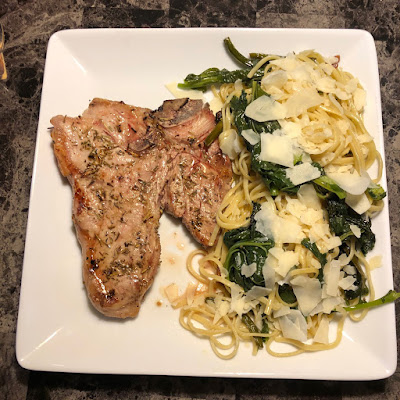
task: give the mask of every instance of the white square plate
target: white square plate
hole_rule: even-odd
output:
[[[342,30],[249,29],[101,29],[61,31],[52,36],[48,49],[43,87],[27,232],[17,335],[17,360],[23,367],[34,370],[101,373],[280,378],[367,380],[387,377],[395,371],[397,359],[394,306],[390,305],[373,310],[361,324],[347,321],[342,342],[338,348],[329,351],[305,354],[290,358],[273,358],[264,351],[252,357],[250,345],[242,345],[234,360],[224,361],[215,356],[206,340],[202,340],[181,328],[178,320],[179,312],[172,309],[161,295],[161,288],[173,282],[180,284],[182,289],[188,278],[185,269],[185,257],[196,246],[179,223],[163,215],[161,226],[162,264],[153,286],[146,297],[138,318],[120,321],[103,317],[90,307],[81,278],[81,255],[71,219],[72,196],[69,184],[61,177],[56,164],[49,132],[50,118],[56,114],[80,115],[94,97],[102,97],[144,107],[157,108],[164,100],[172,97],[164,85],[172,81],[181,81],[190,72],[198,73],[211,66],[235,69],[235,64],[223,48],[223,39],[228,35],[243,54],[253,51],[280,54],[312,48],[327,56],[340,54],[342,67],[357,76],[367,91],[366,125],[376,141],[378,149],[383,153],[383,139],[379,80],[376,53],[372,37],[365,31]],[[378,298],[393,287],[388,209],[387,205],[372,224],[377,237],[377,246],[372,254],[381,254],[383,267],[372,272]]]

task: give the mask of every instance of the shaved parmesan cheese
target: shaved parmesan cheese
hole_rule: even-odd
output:
[[[248,117],[260,122],[273,121],[273,120],[282,119],[286,117],[286,107],[269,96],[263,95],[258,98],[252,102],[246,107],[245,114]]]
[[[240,317],[245,313],[249,312],[252,307],[251,303],[247,302],[245,298],[243,289],[238,285],[233,283],[231,287],[231,293],[230,312],[236,312]]]
[[[177,285],[173,283],[172,283],[165,288],[164,291],[170,303],[172,303],[176,301],[179,297],[179,290]]]
[[[344,302],[343,298],[342,298],[338,296],[336,297],[328,297],[323,299],[317,306],[309,315],[312,316],[322,312],[322,313],[326,314],[330,314],[336,307]]]
[[[249,265],[243,264],[241,267],[241,274],[247,278],[251,276],[255,273],[257,268],[256,263],[253,263]]]
[[[374,140],[373,139],[368,133],[364,133],[366,134],[359,135],[358,138],[359,142],[363,144],[364,143],[368,143]]]
[[[300,123],[293,122],[284,120],[280,120],[279,122],[281,126],[283,133],[293,139],[298,137],[301,136],[302,132],[302,128]]]
[[[227,155],[230,159],[234,159],[242,150],[244,147],[240,140],[240,139],[237,133],[234,129],[231,129],[220,135],[219,140],[220,147],[223,153]]]
[[[316,83],[317,90],[321,91],[325,93],[332,93],[335,91],[336,87],[336,82],[333,78],[329,77],[323,77],[319,79],[318,79]]]
[[[323,70],[327,75],[331,75],[332,73],[335,69],[333,66],[327,63],[321,63],[320,65]]]
[[[368,260],[369,264],[371,270],[382,267],[382,255],[378,255],[373,257],[372,257]]]
[[[350,275],[355,275],[357,271],[355,267],[351,265],[346,265],[343,269],[343,271]]]
[[[256,230],[277,243],[300,243],[305,237],[300,225],[290,220],[278,216],[271,210],[264,203],[261,207],[261,209],[255,216],[256,226]]]
[[[366,94],[365,90],[361,89],[362,88],[357,88],[354,93],[353,96],[355,106],[357,110],[357,111],[361,111],[364,107],[366,103]]]
[[[334,236],[329,238],[324,239],[324,244],[327,251],[331,250],[336,247],[339,247],[342,243],[341,239],[338,236]]]
[[[282,332],[282,334],[285,338],[297,340],[304,343],[307,339],[307,325],[306,321],[304,317],[299,310],[290,310],[289,313],[279,318],[279,322]]]
[[[276,65],[282,69],[286,71],[290,71],[302,65],[301,61],[298,61],[292,53],[290,53],[285,57],[270,61],[270,64]]]
[[[371,180],[367,172],[363,171],[360,177],[357,171],[352,172],[335,172],[327,171],[327,175],[332,179],[344,190],[348,193],[354,195],[361,195],[367,189],[371,182]]]
[[[320,170],[309,163],[302,163],[295,166],[286,170],[286,175],[295,186],[299,185],[317,178],[321,176]]]
[[[210,110],[215,114],[217,114],[220,110],[221,112],[222,106],[223,108],[223,103],[219,97],[213,97],[209,102]]]
[[[343,253],[338,257],[338,261],[340,262],[341,267],[345,266],[350,262],[352,257],[351,254],[347,255]]]
[[[217,303],[217,307],[219,312],[221,316],[225,316],[229,311],[230,305],[228,301],[221,300],[220,303]]]
[[[351,95],[346,92],[346,91],[339,88],[338,87],[335,91],[335,94],[338,99],[343,100],[347,100],[351,98]]]
[[[327,295],[332,296],[337,296],[338,294],[338,289],[340,274],[340,265],[339,261],[335,260],[332,260],[331,262],[327,264],[324,268],[324,277],[326,284],[326,291]]]
[[[268,92],[268,91],[271,87],[282,88],[282,86],[286,83],[288,78],[286,72],[281,70],[277,70],[270,73],[261,79],[261,86],[264,90]]]
[[[339,287],[340,287],[344,290],[348,290],[354,283],[356,280],[357,279],[353,276],[349,275],[339,280]]]
[[[275,271],[266,261],[262,269],[262,271],[263,277],[265,282],[265,286],[268,290],[272,291],[275,285]]]
[[[246,295],[247,299],[251,300],[255,300],[266,296],[270,293],[271,293],[272,289],[264,287],[258,286],[253,286],[250,290],[246,292]]]
[[[295,266],[299,263],[299,255],[293,251],[286,251],[278,247],[274,247],[268,251],[268,256],[266,261],[266,265],[272,269],[283,278],[285,278],[288,272]]]
[[[360,195],[354,195],[348,194],[346,197],[345,201],[347,205],[348,205],[355,211],[360,215],[366,212],[370,208],[371,204],[369,201],[367,196],[364,193]]]
[[[312,208],[308,208],[299,201],[300,200],[287,198],[288,203],[287,206],[287,211],[294,216],[300,220],[303,224],[308,225],[312,225],[323,219],[323,215],[322,210],[315,210]]]
[[[297,67],[293,70],[289,72],[288,73],[289,78],[294,81],[298,81],[298,82],[303,84],[306,82],[311,83],[313,82],[313,78],[314,72],[312,67],[306,64],[304,64]]]
[[[323,103],[323,97],[319,95],[316,89],[310,88],[306,88],[297,92],[287,100],[285,104],[286,110],[286,117],[295,117],[305,112],[309,109]]]
[[[215,325],[219,320],[221,318],[228,314],[228,313],[230,309],[230,305],[229,301],[222,300],[220,297],[216,297],[214,301],[215,302],[216,310],[216,311],[213,322]]]
[[[354,78],[350,80],[349,80],[344,87],[345,91],[348,93],[352,93],[357,89],[358,81],[358,80]]]
[[[325,344],[329,344],[329,321],[327,317],[323,315],[319,325],[319,326],[316,333],[315,332],[314,341],[316,342]]]
[[[176,98],[181,98],[200,99],[204,101],[202,102],[206,102],[206,100],[204,97],[202,92],[198,90],[183,90],[179,88],[178,89],[177,82],[171,82],[165,85],[165,86],[172,95]]]
[[[337,120],[336,122],[336,126],[339,128],[342,133],[346,134],[350,127],[350,123],[346,120]],[[359,136],[358,138],[360,138]]]
[[[318,279],[309,277],[304,275],[299,275],[292,279],[290,283],[293,288],[293,290],[298,302],[299,308],[304,316],[307,316],[317,305],[322,299],[322,290],[321,285]]]
[[[330,233],[329,229],[329,225],[326,223],[320,223],[313,225],[310,229],[310,239],[313,241],[318,241],[319,239],[323,239]]]
[[[284,315],[286,315],[290,313],[290,307],[285,305],[282,305],[279,309],[274,311],[273,314],[274,318],[278,318]]]
[[[303,204],[308,208],[312,208],[315,210],[321,210],[321,203],[319,198],[313,185],[314,184],[305,184],[300,187],[297,196],[302,204]]]
[[[293,167],[294,163],[294,155],[295,155],[293,143],[291,139],[285,136],[279,136],[275,134],[271,134],[263,133],[261,136],[261,151],[259,156],[260,160],[274,163],[288,167]]]
[[[356,225],[352,224],[350,224],[350,227],[349,225],[351,231],[352,231],[355,236],[355,237],[360,238],[361,236],[361,232],[360,228]]]
[[[260,141],[260,134],[259,134],[255,132],[251,129],[246,129],[241,132],[241,134],[247,142],[248,142],[252,145],[254,145]]]

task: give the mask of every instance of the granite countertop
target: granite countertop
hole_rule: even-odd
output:
[[[342,382],[192,378],[183,377],[94,375],[32,372],[25,370],[17,364],[15,354],[15,338],[25,237],[40,98],[47,43],[51,34],[62,29],[104,27],[210,27],[222,26],[245,27],[352,28],[366,29],[374,36],[377,51],[380,74],[389,200],[393,263],[395,288],[400,289],[399,261],[400,257],[399,179],[400,171],[400,68],[400,0],[342,0],[334,1],[312,0],[248,0],[242,1],[184,0],[41,0],[1,0],[0,5],[0,22],[4,25],[6,44],[4,55],[9,76],[7,81],[0,82],[0,207],[1,224],[0,343],[0,399],[107,399],[245,399],[278,398],[287,399],[357,399],[400,398],[400,369],[388,379],[368,382]]]

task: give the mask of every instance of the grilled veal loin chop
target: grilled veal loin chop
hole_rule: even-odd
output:
[[[208,107],[198,100],[179,99],[166,101],[157,111],[127,105],[122,102],[94,99],[82,116],[75,118],[60,115],[51,119],[54,150],[61,172],[71,183],[74,192],[73,219],[84,258],[83,267],[83,277],[89,298],[96,309],[107,316],[123,318],[136,316],[145,293],[152,283],[160,261],[160,243],[158,233],[159,220],[163,210],[181,219],[193,236],[202,244],[206,246],[214,228],[216,211],[229,188],[232,175],[230,161],[221,152],[216,142],[208,148],[203,145],[204,139],[215,125],[215,119]]]

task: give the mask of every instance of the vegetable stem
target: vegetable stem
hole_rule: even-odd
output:
[[[380,298],[369,302],[364,303],[360,303],[354,306],[352,306],[342,307],[347,311],[355,311],[364,309],[371,308],[389,303],[396,301],[400,297],[400,293],[393,290],[389,290],[387,294]]]
[[[223,124],[221,119],[216,125],[214,128],[206,138],[204,144],[208,147],[217,139],[222,131],[223,127]]]
[[[251,68],[253,67],[253,62],[249,59],[240,53],[233,44],[230,38],[228,37],[224,39],[224,43],[227,47],[228,50],[233,57],[240,63]]]
[[[250,333],[260,333],[260,331],[255,324],[248,314],[243,314],[242,317],[242,321],[245,325],[247,329],[248,329]],[[263,348],[263,341],[262,337],[255,336],[253,339],[259,349]]]

